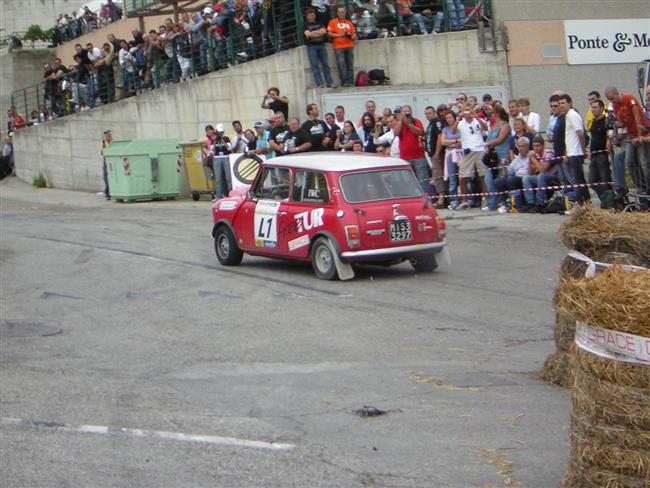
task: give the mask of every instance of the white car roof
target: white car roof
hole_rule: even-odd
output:
[[[408,163],[400,159],[373,154],[362,154],[350,152],[341,152],[332,151],[328,152],[323,152],[303,153],[276,157],[265,161],[265,165],[302,168],[310,170],[335,172],[351,170],[359,170],[381,168],[389,166],[409,166]]]

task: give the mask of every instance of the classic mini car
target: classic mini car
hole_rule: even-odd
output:
[[[227,266],[240,264],[244,253],[274,258],[310,261],[317,276],[322,279],[350,279],[354,277],[352,264],[363,263],[390,265],[409,260],[416,272],[430,272],[438,267],[437,258],[441,252],[446,259],[446,229],[444,219],[440,218],[421,188],[409,164],[399,159],[375,155],[327,152],[276,157],[262,163],[248,191],[235,192],[213,204],[213,236],[217,258],[221,264]]]

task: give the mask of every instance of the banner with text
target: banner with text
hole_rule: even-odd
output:
[[[566,51],[569,65],[590,64],[637,63],[646,59],[650,58],[650,18],[643,19],[604,19],[582,20],[565,20],[564,24]]]

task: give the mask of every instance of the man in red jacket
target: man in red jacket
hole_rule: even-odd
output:
[[[424,133],[424,128],[422,122],[418,119],[413,117],[411,105],[403,105],[397,116],[398,120],[397,124],[393,132],[399,136],[399,141],[400,157],[411,165],[420,184],[425,192],[428,190],[429,172],[428,164],[425,156],[425,152],[421,141],[421,137]]]

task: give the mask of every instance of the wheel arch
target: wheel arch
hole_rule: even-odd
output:
[[[226,226],[232,233],[235,238],[236,243],[237,241],[237,235],[232,225],[228,220],[224,219],[220,219],[220,220],[215,223],[214,222],[213,228],[211,233],[211,237],[214,239],[216,236],[217,229],[223,226]]]

